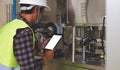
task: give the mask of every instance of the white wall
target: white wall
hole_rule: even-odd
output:
[[[7,4],[12,3],[12,0],[0,0],[0,4]]]
[[[106,70],[120,70],[120,0],[106,0],[106,12],[107,16],[105,17],[107,17],[106,21],[107,25],[106,24],[107,28],[106,34],[108,35],[106,35],[107,41],[107,45],[106,43],[107,47],[106,49],[107,53],[107,54],[106,58],[107,56],[106,63]]]
[[[0,10],[1,8],[0,15],[0,27],[4,25],[6,23],[12,19],[12,0],[0,0]]]

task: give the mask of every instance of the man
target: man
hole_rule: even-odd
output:
[[[47,3],[46,5],[46,0],[20,0],[19,5],[20,3],[21,17],[20,15],[19,19],[16,19],[8,23],[1,28],[0,29],[0,70],[42,70],[43,64],[48,61],[52,59],[53,59],[54,53],[54,51],[52,50],[46,50],[44,54],[43,58],[39,59],[41,60],[36,60],[34,57],[34,49],[33,51],[34,45],[34,40],[35,42],[34,34],[31,28],[31,25],[36,22],[37,19],[40,19],[41,15],[42,15],[40,11],[41,8],[48,8]]]
[[[61,24],[61,17],[58,13],[56,16],[56,23],[55,23],[57,30],[57,34],[63,34],[63,28]]]

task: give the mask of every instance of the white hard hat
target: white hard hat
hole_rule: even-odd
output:
[[[34,5],[43,6],[50,9],[48,5],[47,6],[47,1],[45,0],[20,0],[19,4],[29,4]]]

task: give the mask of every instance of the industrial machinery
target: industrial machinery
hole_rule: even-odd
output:
[[[63,54],[64,54],[64,56],[60,58],[60,57],[57,59],[56,60],[62,60],[64,61],[63,64],[65,64],[65,67],[62,67],[62,70],[67,70],[67,68],[66,68],[67,66],[71,65],[71,69],[73,68],[71,64],[73,63],[75,63],[75,66],[77,66],[76,63],[83,64],[83,65],[85,64],[85,65],[94,65],[94,66],[99,66],[103,68],[102,70],[104,69],[104,65],[105,65],[105,41],[107,40],[105,39],[105,0],[63,0],[61,1],[63,3],[63,5],[61,6],[61,8],[57,9],[59,13],[60,12],[61,15],[61,22],[62,22],[62,24],[65,24],[66,26],[64,27],[64,44],[63,45]],[[59,62],[53,62],[53,63],[56,63],[56,67],[59,67],[60,64],[62,64],[62,62],[60,63]],[[65,5],[64,5],[63,1],[66,2]],[[65,62],[69,64],[66,64],[64,63]],[[93,70],[95,69],[96,70],[96,68],[93,67],[94,68]],[[85,69],[85,70],[89,70],[89,69]],[[60,3],[60,1],[58,1]],[[70,61],[71,63],[69,63]],[[89,68],[89,66],[87,66]],[[77,68],[80,69],[80,68]],[[84,68],[83,69],[84,70]]]
[[[65,26],[64,27],[63,39],[59,46],[58,44],[57,46],[55,55],[55,59],[52,61],[47,63],[44,68],[43,70],[84,70],[97,70],[94,66],[98,66],[96,67],[98,68],[102,68],[99,70],[104,70],[105,64],[105,55],[106,57],[105,50],[105,40],[106,42],[105,35],[105,28],[106,30],[105,23],[105,0],[48,0],[48,4],[49,4],[52,10],[51,11],[46,13],[46,16],[44,13],[42,20],[40,24],[36,24],[33,27],[36,37],[36,46],[45,39],[50,36],[56,33],[56,27],[52,24],[54,23],[55,15],[58,14],[60,15],[60,23]],[[4,16],[2,15],[5,14],[4,18],[0,18],[0,27],[9,21],[16,17],[14,13],[14,17],[12,14],[12,12],[13,6],[12,6],[15,1],[12,3],[12,0],[9,0],[6,2],[5,0],[1,0],[0,5],[1,8],[3,9],[1,14],[0,15],[0,16]],[[15,14],[19,14],[19,10],[17,8],[17,13]],[[49,23],[47,22],[52,22],[53,20],[53,23]],[[11,2],[9,3],[8,3],[9,1]],[[56,4],[53,4],[54,2]],[[41,51],[40,54],[42,53]],[[95,65],[93,66],[90,65]],[[52,1],[53,3],[51,3]],[[13,12],[15,12],[14,10]],[[50,13],[51,12],[53,13]],[[51,16],[48,16],[49,15]],[[41,24],[42,23],[44,24]]]
[[[58,5],[57,4],[58,8],[56,8],[57,11],[61,17],[60,22],[65,25],[64,28],[63,39],[64,37],[63,44],[59,46],[62,46],[58,48],[57,48],[55,56],[55,60],[45,65],[44,70],[45,70],[50,66],[51,68],[51,64],[55,65],[53,69],[52,67],[52,70],[59,70],[59,69],[62,65],[62,70],[69,70],[69,68],[75,70],[79,69],[86,70],[96,70],[96,68],[92,67],[92,69],[90,69],[89,65],[92,65],[97,66],[102,68],[102,70],[104,69],[105,61],[105,25],[105,0],[60,0],[56,0]],[[73,64],[74,62],[74,66]]]

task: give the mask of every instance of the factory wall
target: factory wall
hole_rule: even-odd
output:
[[[12,20],[12,0],[0,0],[0,10],[1,8],[0,17],[0,27],[9,21]]]

